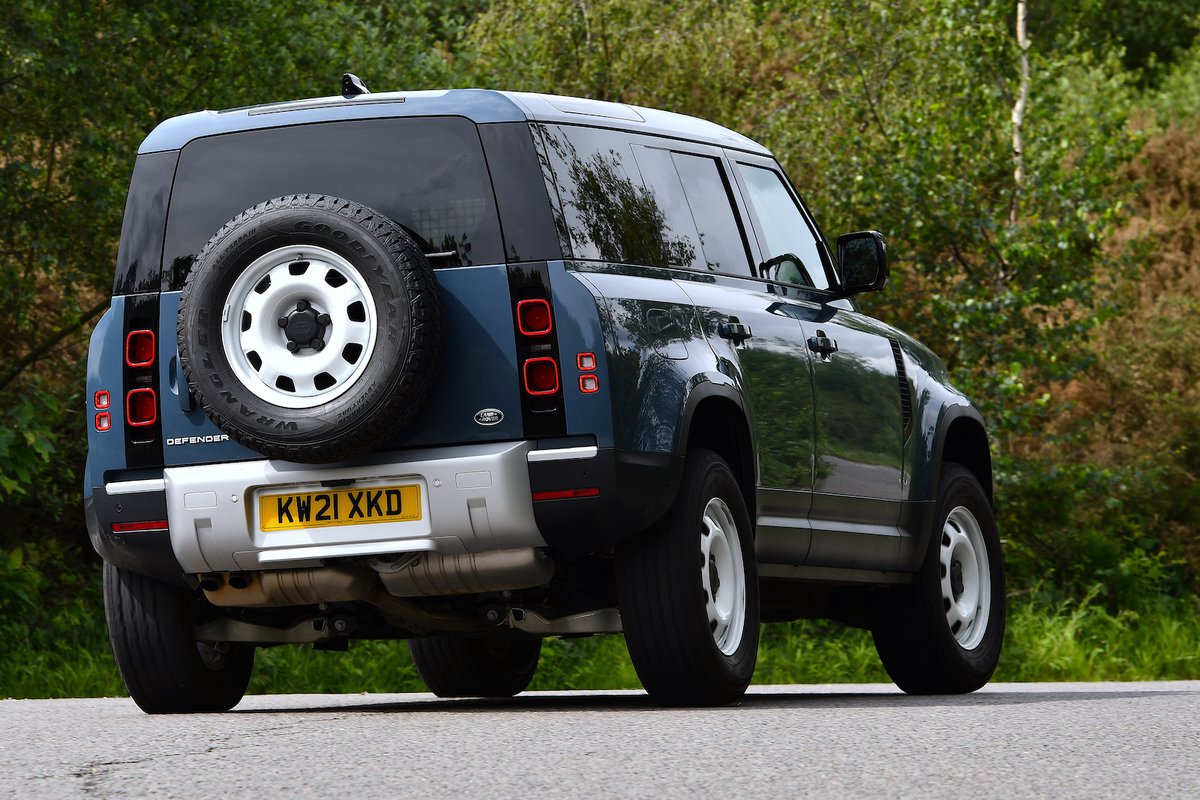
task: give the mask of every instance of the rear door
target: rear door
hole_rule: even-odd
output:
[[[789,301],[779,308],[794,318],[813,368],[815,455],[812,502],[808,517],[813,539],[804,564],[821,567],[891,569],[899,558],[900,538],[897,526],[901,499],[902,414],[895,356],[884,325],[858,312],[849,301],[838,299],[829,288],[837,284],[828,249],[788,181],[773,160],[735,156],[734,170],[764,257],[759,272],[778,295]],[[772,259],[787,255],[792,257],[772,265]]]
[[[724,368],[736,373],[744,388],[758,456],[757,552],[761,561],[794,564],[803,563],[811,542],[807,524],[813,485],[813,400],[811,359],[789,300],[754,275],[752,250],[727,165],[715,148],[708,152],[638,146],[634,151],[646,185],[655,193],[660,207],[679,210],[680,223],[696,230],[692,274],[675,280],[698,310],[709,342]]]

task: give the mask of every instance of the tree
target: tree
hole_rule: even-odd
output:
[[[336,0],[270,3],[236,0],[149,4],[132,0],[108,0],[98,5],[84,0],[10,0],[0,18],[0,308],[0,341],[6,343],[0,361],[0,500],[16,510],[16,495],[31,494],[19,513],[5,514],[6,539],[16,539],[38,520],[53,527],[58,519],[79,519],[62,511],[73,504],[82,457],[82,346],[91,323],[107,305],[125,194],[138,143],[161,119],[187,112],[338,92],[341,72],[352,68],[378,87],[421,88],[450,81],[445,51],[431,44],[433,30],[455,36],[462,18],[423,2],[358,4]],[[468,13],[477,3],[463,2],[458,11]]]

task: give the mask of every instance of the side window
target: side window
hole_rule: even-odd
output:
[[[768,260],[787,254],[796,256],[800,263],[785,261],[778,265],[776,273],[763,276],[778,281],[800,283],[824,290],[830,288],[821,256],[821,248],[816,238],[778,173],[766,168],[739,163],[737,167],[748,192],[750,201],[766,241],[764,245]]]
[[[676,231],[668,223],[668,217],[660,202],[667,202],[645,188],[628,139],[623,134],[581,127],[548,125],[542,128],[550,164],[559,192],[566,232],[575,258],[651,265],[690,264],[695,259],[694,231]]]
[[[672,157],[685,190],[700,241],[704,262],[701,266],[711,270],[740,275],[750,275],[750,260],[741,228],[732,207],[729,187],[715,158],[673,152]]]
[[[704,263],[700,247],[700,240],[689,204],[689,199],[686,195],[670,151],[642,146],[634,146],[634,152],[645,188],[653,197],[663,217],[664,251],[666,265],[703,269]]]

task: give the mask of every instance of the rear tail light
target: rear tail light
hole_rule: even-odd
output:
[[[105,390],[100,390],[95,393],[94,398],[94,407],[98,410],[108,409],[111,403],[110,393]]]
[[[595,370],[597,362],[595,354],[590,352],[577,353],[577,367],[582,372],[591,372]]]
[[[125,350],[125,358],[127,366],[134,368],[151,366],[155,359],[155,336],[153,331],[143,329],[131,331],[126,337]]]
[[[524,362],[523,372],[525,388],[527,393],[534,396],[550,395],[558,391],[559,383],[557,364],[552,357],[538,357],[529,359]]]
[[[150,388],[138,388],[130,391],[126,397],[126,420],[129,425],[135,427],[141,427],[153,425],[157,418],[157,403],[155,391]]]
[[[518,328],[523,335],[530,336],[542,336],[550,333],[553,326],[550,304],[544,299],[530,299],[517,302],[517,314]]]
[[[111,430],[111,415],[107,412],[101,412],[96,414],[95,419],[95,429],[100,432]]]
[[[582,393],[597,393],[599,388],[598,377],[593,374],[579,376],[579,388]]]

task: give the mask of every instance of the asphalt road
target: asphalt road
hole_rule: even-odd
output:
[[[0,701],[0,797],[176,797],[200,800],[249,797],[418,798],[634,797],[737,798],[781,797],[1012,798],[1200,798],[1200,682],[1129,684],[997,684],[965,697],[911,698],[886,685],[757,687],[736,707],[696,710],[657,709],[637,692],[532,693],[507,701],[443,701],[428,695],[303,695],[250,697],[226,715],[154,717],[144,715],[127,699]]]

